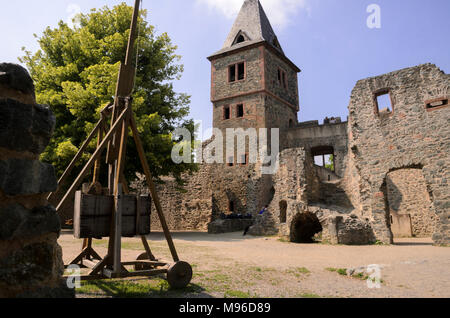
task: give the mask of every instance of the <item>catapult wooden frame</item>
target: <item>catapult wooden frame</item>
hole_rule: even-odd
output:
[[[81,280],[92,280],[141,276],[151,276],[166,274],[169,283],[172,287],[179,288],[187,286],[192,277],[192,268],[188,263],[180,261],[167,224],[145,154],[132,109],[132,100],[131,95],[134,85],[135,69],[131,64],[136,33],[137,18],[139,13],[140,0],[136,0],[132,21],[125,64],[121,65],[116,90],[116,95],[114,103],[104,108],[101,113],[101,118],[65,171],[58,182],[58,190],[48,196],[48,201],[56,204],[58,213],[67,201],[73,198],[75,192],[81,185],[88,173],[94,168],[92,184],[98,183],[101,164],[101,156],[106,148],[107,150],[106,161],[109,169],[108,178],[108,188],[109,194],[114,196],[115,203],[111,216],[111,228],[107,254],[103,259],[92,247],[93,238],[84,239],[82,251],[69,265],[76,264],[92,270],[88,275],[81,276]],[[123,173],[126,157],[127,140],[130,127],[151,196],[173,259],[173,264],[155,259],[145,236],[140,236],[145,253],[141,254],[136,260],[124,262],[121,259],[121,242],[122,226],[121,221],[122,199],[123,193],[129,192],[126,180]],[[97,148],[61,200],[56,203],[56,198],[61,186],[65,184],[74,168],[95,136],[97,136]],[[136,271],[130,272],[124,267],[133,265]],[[107,131],[107,120],[111,116],[111,127]],[[139,222],[139,213],[137,213],[137,222]]]

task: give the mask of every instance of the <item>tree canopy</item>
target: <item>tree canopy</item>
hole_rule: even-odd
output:
[[[56,116],[57,123],[53,139],[40,159],[54,165],[60,176],[81,145],[100,118],[100,112],[105,106],[113,101],[120,63],[125,60],[126,51],[133,8],[123,3],[110,9],[106,6],[100,9],[93,9],[87,14],[80,14],[77,18],[78,23],[72,28],[62,21],[53,29],[48,26],[40,38],[35,35],[41,48],[35,53],[23,49],[26,55],[18,59],[26,65],[35,82],[37,102],[49,105]],[[166,33],[155,35],[155,28],[146,22],[147,12],[142,9],[138,24],[139,34],[136,41],[137,69],[133,99],[133,109],[152,173],[156,178],[172,174],[182,184],[181,174],[186,171],[192,171],[196,169],[194,164],[174,164],[171,159],[171,151],[174,144],[171,133],[177,127],[184,127],[193,132],[194,124],[192,120],[186,118],[189,113],[190,97],[185,94],[175,92],[172,82],[180,78],[183,71],[183,65],[179,64],[180,56],[176,54],[177,48]],[[127,164],[124,171],[129,179],[141,170],[134,144],[130,141],[127,153]],[[88,148],[92,152],[96,147],[95,139]]]

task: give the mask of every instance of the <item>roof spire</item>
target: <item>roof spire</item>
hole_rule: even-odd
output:
[[[246,44],[250,44],[258,42],[265,41],[270,44],[283,53],[276,36],[270,23],[259,0],[245,0],[234,24],[227,38],[221,51],[229,49],[234,45],[245,46]]]

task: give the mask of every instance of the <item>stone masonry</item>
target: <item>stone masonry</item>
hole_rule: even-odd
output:
[[[9,297],[70,297],[74,295],[62,285],[61,278],[64,270],[61,247],[56,243],[61,229],[60,222],[55,210],[46,200],[46,195],[56,189],[57,182],[53,166],[39,162],[39,156],[51,138],[55,123],[55,118],[48,107],[35,104],[34,87],[31,79],[25,69],[15,64],[0,64],[0,298]]]
[[[223,214],[253,214],[254,220],[249,234],[258,235],[279,235],[288,237],[293,241],[310,241],[312,236],[322,236],[323,240],[335,244],[371,244],[376,242],[391,243],[398,228],[410,224],[409,235],[432,236],[436,244],[450,244],[450,192],[448,187],[450,159],[449,100],[450,77],[433,64],[425,64],[358,81],[351,95],[348,120],[343,122],[340,118],[325,119],[322,125],[317,121],[298,123],[297,116],[299,109],[298,74],[301,70],[286,57],[261,5],[258,0],[246,0],[222,49],[208,58],[211,63],[211,93],[213,124],[225,137],[228,129],[279,128],[280,134],[279,168],[274,175],[261,175],[261,163],[238,164],[235,159],[241,155],[234,148],[233,161],[227,162],[230,154],[223,154],[224,164],[201,164],[198,173],[187,177],[186,193],[177,192],[171,183],[161,187],[169,220],[173,220],[173,229],[206,230],[208,220],[213,223]],[[333,171],[315,163],[314,156],[333,155]],[[378,105],[379,95],[389,95],[391,103],[386,110]],[[221,232],[216,226],[225,222],[215,222],[213,232]],[[263,215],[257,214],[265,206],[269,207]],[[250,145],[246,141],[246,152]]]

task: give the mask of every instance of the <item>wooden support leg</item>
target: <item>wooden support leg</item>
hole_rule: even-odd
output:
[[[173,258],[174,262],[178,262],[179,260],[172,238],[165,219],[159,199],[159,196],[157,195],[156,188],[153,182],[152,175],[150,170],[148,164],[139,134],[134,117],[131,116],[130,124],[133,134],[140,160],[143,167],[149,189],[153,199],[163,230]]]

